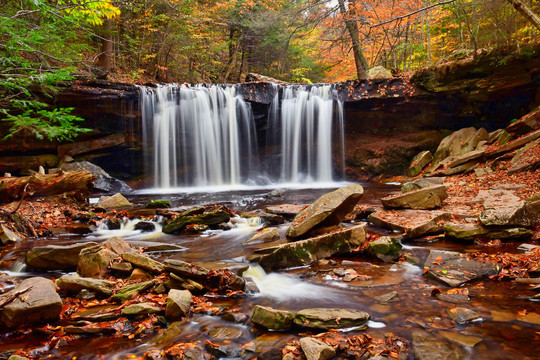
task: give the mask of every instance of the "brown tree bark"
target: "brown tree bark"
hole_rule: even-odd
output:
[[[100,74],[98,74],[98,78],[106,78],[110,72],[112,68],[113,47],[112,32],[112,19],[105,19],[102,37],[101,52],[99,55],[97,65],[99,69]]]
[[[539,30],[540,30],[540,17],[533,12],[522,0],[508,0],[509,3],[530,22]]]
[[[349,10],[347,10],[344,0],[338,0],[339,9],[342,15],[345,19],[345,25],[350,36],[353,50],[358,79],[366,79],[366,73],[368,69],[368,65],[363,53],[359,38],[358,31],[358,27],[357,22],[354,15],[354,1],[349,0]],[[352,9],[352,11],[348,11]]]

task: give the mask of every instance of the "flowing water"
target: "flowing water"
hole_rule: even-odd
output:
[[[366,329],[345,329],[349,334],[366,333],[383,338],[385,333],[393,333],[411,341],[411,333],[416,329],[425,329],[434,336],[444,336],[454,343],[473,338],[481,339],[477,345],[460,345],[465,351],[465,359],[536,359],[538,347],[538,325],[522,321],[519,316],[525,312],[539,312],[538,304],[527,299],[535,293],[527,285],[487,280],[466,285],[471,299],[461,304],[445,302],[430,295],[434,288],[446,290],[444,286],[423,276],[421,267],[403,261],[387,264],[360,256],[335,257],[329,262],[267,274],[255,264],[248,263],[245,258],[256,249],[273,243],[242,243],[262,227],[258,219],[234,218],[232,230],[213,230],[200,235],[166,235],[157,230],[146,234],[132,230],[137,218],[127,219],[120,230],[109,230],[104,226],[98,227],[94,233],[84,236],[69,234],[45,240],[36,239],[0,248],[0,271],[20,278],[39,275],[57,279],[62,272],[29,273],[21,266],[26,251],[33,246],[46,244],[64,244],[83,241],[98,241],[119,234],[132,240],[157,241],[179,245],[186,248],[182,251],[150,253],[157,259],[171,258],[197,262],[206,266],[249,267],[244,275],[247,280],[255,284],[259,291],[250,291],[243,297],[208,297],[223,313],[232,312],[250,317],[254,305],[258,304],[282,309],[297,310],[312,307],[342,307],[368,311],[372,317]],[[286,333],[266,332],[253,328],[249,323],[233,323],[218,315],[200,313],[192,316],[189,321],[174,323],[164,330],[145,333],[133,339],[128,338],[90,337],[75,338],[52,349],[38,347],[46,336],[37,332],[15,336],[0,331],[0,353],[21,348],[37,347],[33,352],[38,358],[117,359],[136,358],[151,350],[160,350],[180,342],[198,342],[203,348],[206,340],[225,345],[240,354],[243,346],[253,341],[258,352],[280,346],[299,337],[296,332]],[[172,194],[166,195],[175,208],[220,201],[236,211],[247,211],[263,208],[268,205],[286,203],[310,203],[330,189],[282,189],[283,196],[278,198],[267,197],[267,190],[254,190],[238,192]],[[422,261],[430,249],[463,250],[463,244],[445,241],[429,242],[416,241],[406,243],[405,253]],[[457,306],[465,307],[480,313],[482,319],[466,324],[456,324],[449,321],[446,311]],[[367,184],[361,204],[372,205],[396,187]],[[478,245],[467,245],[467,251],[480,250],[490,252],[503,251],[518,252],[517,243],[509,242],[500,247],[488,248]],[[397,290],[400,300],[382,305],[374,297]],[[337,273],[352,270],[363,276],[362,280],[345,281]],[[141,205],[154,196],[138,195],[129,199]],[[278,230],[283,242],[287,224],[283,224]],[[370,227],[371,232],[389,234],[384,230]],[[222,333],[235,335],[224,339],[217,335]]]

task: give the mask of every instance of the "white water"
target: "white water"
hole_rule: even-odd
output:
[[[150,240],[159,238],[163,236],[161,223],[158,221],[151,221],[155,226],[155,230],[150,232],[143,232],[140,230],[135,230],[135,225],[142,220],[138,219],[128,219],[126,218],[121,221],[120,229],[109,229],[105,222],[98,223],[97,228],[92,234],[87,237],[89,239],[106,239],[117,236],[121,237],[127,240]]]
[[[293,300],[312,299],[329,300],[334,299],[338,296],[329,288],[315,285],[302,281],[296,277],[289,275],[277,273],[273,273],[267,274],[259,265],[251,266],[244,272],[242,276],[251,278],[255,283],[260,291],[257,295],[262,297],[269,298],[280,301]]]
[[[288,86],[281,89],[275,84],[276,96],[270,107],[267,128],[267,148],[276,147],[280,152],[264,158],[260,157],[255,122],[250,105],[236,94],[236,87],[219,85],[193,87],[171,84],[153,88],[141,87],[141,108],[143,123],[144,160],[146,175],[154,179],[154,187],[170,192],[186,188],[210,190],[217,189],[237,189],[256,186],[271,186],[287,184],[292,186],[326,184],[334,184],[334,160],[342,163],[337,167],[343,169],[344,149],[343,120],[343,104],[335,99],[332,85]]]

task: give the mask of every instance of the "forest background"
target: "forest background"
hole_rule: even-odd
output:
[[[146,0],[124,1],[97,0],[55,1],[29,0],[10,1],[0,0],[0,109],[5,120],[13,122],[12,132],[33,130],[36,136],[65,141],[83,130],[72,124],[79,119],[70,115],[70,109],[52,109],[42,101],[43,94],[53,94],[58,84],[77,78],[94,77],[123,82],[235,83],[243,81],[247,73],[254,72],[289,82],[333,82],[364,77],[368,68],[381,65],[398,75],[441,62],[477,56],[481,52],[503,47],[511,47],[520,51],[528,51],[530,45],[538,42],[540,20],[534,18],[540,11],[540,0],[295,0]],[[530,10],[532,19],[522,10]]]

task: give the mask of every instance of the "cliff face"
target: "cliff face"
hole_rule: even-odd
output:
[[[489,130],[505,127],[511,120],[520,117],[540,104],[540,59],[536,55],[509,56],[502,54],[491,54],[416,72],[411,78],[401,78],[353,81],[335,84],[338,96],[344,102],[347,172],[351,178],[367,177],[382,174],[401,174],[412,157],[421,150],[433,149],[448,131],[468,126],[483,127]],[[141,144],[141,117],[139,99],[139,89],[136,85],[112,83],[101,81],[74,82],[55,98],[55,106],[76,108],[75,113],[87,119],[85,126],[95,130],[80,137],[77,142],[83,142],[83,147],[69,146],[71,150],[67,154],[63,144],[40,143],[32,139],[15,139],[0,142],[0,172],[18,172],[28,167],[35,168],[39,163],[51,168],[60,160],[58,154],[94,162],[121,179],[129,179],[142,175]],[[269,105],[280,88],[270,83],[258,82],[241,84],[236,91],[252,104],[260,139],[264,138]]]

